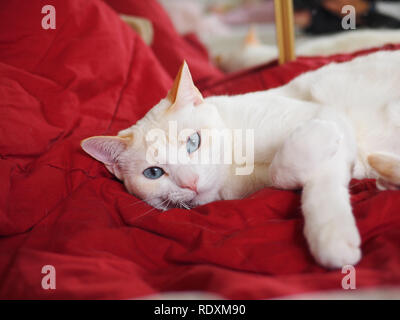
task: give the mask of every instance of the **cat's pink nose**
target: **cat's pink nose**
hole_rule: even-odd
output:
[[[192,179],[192,180],[184,182],[179,186],[182,188],[186,188],[191,190],[197,193],[198,192],[197,189],[198,176],[197,176]]]

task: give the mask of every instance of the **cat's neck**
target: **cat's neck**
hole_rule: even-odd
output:
[[[227,128],[232,129],[253,130],[254,136],[254,169],[250,175],[236,175],[236,165],[232,164],[229,168],[226,168],[220,194],[221,199],[230,199],[253,193],[257,190],[270,185],[268,170],[274,156],[282,142],[301,122],[314,118],[320,107],[313,103],[288,97],[281,89],[274,89],[273,90],[250,93],[245,95],[229,96],[219,96],[207,98],[207,103],[213,104],[217,109]],[[241,150],[234,150],[234,152],[242,152],[246,149]]]
[[[226,169],[226,175],[224,180],[221,186],[219,195],[221,199],[228,199],[243,198],[263,188],[264,187],[271,186],[268,173],[269,166],[266,164],[255,164],[253,172],[249,175],[237,175],[235,169],[237,168],[233,165]]]

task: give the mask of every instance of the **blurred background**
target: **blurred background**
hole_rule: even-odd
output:
[[[277,56],[274,8],[274,0],[159,0],[169,14],[177,30],[182,34],[195,33],[207,48],[215,64],[225,71],[235,71],[274,60]],[[391,33],[389,42],[396,38],[400,29],[400,0],[293,0],[296,47],[297,54],[304,55],[313,55],[342,53],[382,45],[386,42],[381,35],[383,30]],[[321,46],[321,40],[339,39],[334,34],[349,32],[354,32],[354,30],[344,30],[341,23],[343,17],[342,8],[346,5],[351,5],[355,8],[357,32],[352,40],[347,39],[346,44],[337,46],[337,41],[330,41],[331,47],[327,48],[327,43]],[[370,33],[369,30],[380,30],[380,33]],[[353,43],[348,48],[348,42]],[[316,40],[320,40],[317,46]]]

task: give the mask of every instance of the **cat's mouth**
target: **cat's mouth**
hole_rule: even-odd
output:
[[[172,199],[168,197],[167,198],[161,201],[156,207],[159,209],[164,211],[172,209],[179,208],[189,210],[193,208],[198,204],[195,200],[196,196],[190,199]]]
[[[193,191],[186,190],[185,192],[179,191],[181,192],[172,192],[167,195],[164,197],[160,198],[159,203],[156,207],[160,209],[165,211],[170,209],[179,208],[190,210],[191,209],[197,205],[197,201],[198,193]]]

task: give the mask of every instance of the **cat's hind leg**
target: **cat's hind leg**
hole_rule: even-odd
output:
[[[400,190],[400,157],[392,154],[380,152],[381,153],[374,153],[369,155],[367,160],[369,164],[379,176],[377,179],[377,185],[378,189],[383,190]]]

